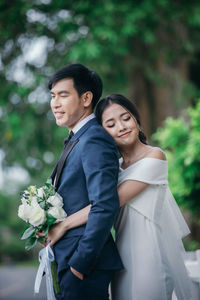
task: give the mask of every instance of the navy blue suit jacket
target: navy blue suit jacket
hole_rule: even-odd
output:
[[[117,192],[118,170],[119,171],[117,150],[113,140],[105,130],[100,126],[95,118],[88,122],[72,137],[71,142],[78,141],[72,148],[66,159],[62,173],[59,179],[57,192],[63,197],[64,204],[64,208],[68,216],[91,204],[91,209],[89,215],[87,224],[78,227],[70,230],[54,246],[54,250],[59,272],[71,266],[83,274],[88,274],[94,269],[101,269],[118,270],[123,268],[123,266],[116,247],[111,235],[110,231],[119,210],[119,201]]]

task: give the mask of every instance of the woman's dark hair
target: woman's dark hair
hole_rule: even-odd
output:
[[[96,105],[102,94],[102,90],[103,86],[102,81],[99,75],[88,67],[78,63],[73,63],[75,64],[70,64],[61,68],[56,71],[50,79],[48,86],[50,90],[51,90],[54,85],[59,81],[63,79],[72,79],[74,84],[74,87],[77,91],[80,97],[84,92],[91,91],[93,95],[92,103],[92,107],[93,109]]]
[[[112,103],[117,104],[123,107],[133,115],[139,127],[139,139],[143,144],[147,144],[147,140],[145,135],[141,129],[141,125],[140,118],[138,111],[136,107],[132,102],[122,95],[118,94],[111,94],[107,96],[99,101],[96,107],[95,112],[97,119],[100,124],[102,124],[102,115],[105,109],[112,104]]]

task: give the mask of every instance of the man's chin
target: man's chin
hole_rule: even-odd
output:
[[[56,124],[61,127],[66,127],[65,123],[61,120],[56,120]]]

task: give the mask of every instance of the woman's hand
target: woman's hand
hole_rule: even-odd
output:
[[[47,239],[47,243],[50,242],[50,247],[51,247],[60,239],[61,239],[66,232],[67,231],[67,227],[65,226],[66,222],[66,218],[64,221],[58,223],[51,226],[48,233]]]
[[[66,232],[71,229],[82,225],[86,223],[87,223],[89,211],[90,211],[91,205],[88,205],[88,206],[67,217],[61,222],[51,226],[49,230],[47,238],[45,242],[40,242],[40,244],[44,247],[46,247],[49,242],[51,247],[60,239],[61,239]],[[37,237],[43,237],[45,236],[43,232],[38,231],[37,233]]]
[[[48,234],[44,242],[39,241],[40,244],[44,247],[46,247],[50,242],[50,247],[52,247],[66,232],[68,230],[67,225],[66,219],[63,221],[58,223],[51,226],[49,230]],[[40,238],[44,238],[45,236],[43,232],[37,231],[36,237]]]
[[[48,243],[47,244],[47,239],[45,239],[45,235],[44,232],[38,231],[36,233],[36,238],[40,240],[37,241],[44,247],[46,247]],[[42,241],[38,238],[43,238],[41,239],[45,241]]]

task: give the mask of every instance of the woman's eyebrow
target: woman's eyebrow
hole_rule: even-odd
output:
[[[122,117],[127,114],[129,114],[129,112],[125,112],[121,114],[120,113],[120,117]],[[111,118],[107,120],[104,122],[106,123],[114,120],[114,118]]]

